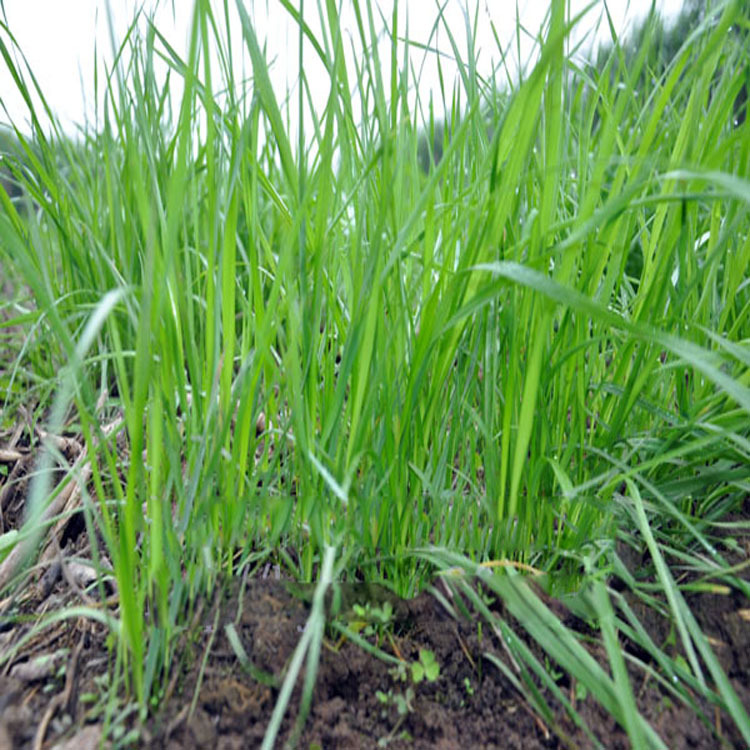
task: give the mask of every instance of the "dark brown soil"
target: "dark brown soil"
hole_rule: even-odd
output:
[[[142,723],[131,705],[107,705],[108,676],[114,673],[116,655],[106,626],[86,617],[70,617],[34,633],[33,625],[41,616],[81,602],[80,571],[72,566],[73,558],[89,554],[84,532],[66,536],[64,549],[41,569],[38,580],[0,603],[0,655],[12,655],[0,668],[0,750],[32,747],[85,748],[99,745],[156,748],[259,748],[279,695],[279,685],[308,620],[309,608],[269,566],[195,609],[192,629],[180,639],[168,683],[155,712]],[[489,626],[480,631],[478,617],[455,619],[433,595],[424,593],[413,600],[398,602],[391,627],[377,642],[382,650],[410,663],[418,659],[421,648],[432,651],[441,671],[435,682],[402,681],[393,668],[350,641],[339,642],[330,630],[323,646],[311,709],[296,745],[301,748],[524,748],[594,747],[596,743],[572,721],[546,688],[538,689],[554,713],[541,717],[492,661],[493,656],[521,680],[517,665]],[[691,707],[631,665],[638,708],[670,748],[744,747],[739,733],[729,716],[697,699]],[[745,707],[750,707],[750,603],[743,592],[732,589],[723,594],[689,593],[690,606]],[[605,748],[629,748],[626,733],[566,674],[556,674],[557,683]],[[594,632],[559,603],[541,594],[567,626],[581,632],[589,650],[609,672],[606,656]],[[631,605],[655,642],[669,651],[671,632],[669,620],[631,599]],[[300,698],[298,685],[281,728],[279,748],[292,736]],[[496,602],[492,605],[544,664],[544,652]],[[225,629],[232,622],[256,676],[243,669]],[[733,562],[745,562],[750,554],[750,535],[740,539]],[[623,648],[650,665],[650,657],[623,636]],[[11,527],[17,502],[6,495],[5,528]],[[93,591],[86,601],[92,608],[105,609]],[[42,654],[52,658],[42,666],[34,660]],[[740,515],[750,518],[750,500]],[[635,566],[646,564],[641,558],[628,561]]]

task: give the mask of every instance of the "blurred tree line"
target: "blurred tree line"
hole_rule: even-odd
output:
[[[681,11],[671,24],[665,24],[657,12],[658,6],[656,0],[652,0],[650,12],[624,40],[623,47],[626,62],[633,60],[645,44],[649,44],[650,56],[644,69],[644,73],[654,77],[661,75],[677,55],[685,42],[698,26],[703,23],[709,12],[724,4],[718,0],[684,0]],[[738,126],[745,122],[747,110],[747,90],[750,85],[750,50],[748,46],[749,18],[745,16],[745,26],[736,25],[731,29],[731,33],[744,51],[743,70],[744,81],[734,100],[733,125]],[[601,71],[612,51],[612,43],[599,48],[595,66]],[[739,5],[746,8],[746,0],[740,0]]]
[[[681,12],[671,24],[665,24],[659,15],[657,0],[652,0],[650,12],[621,42],[626,61],[634,58],[645,42],[650,44],[650,58],[642,74],[654,79],[663,73],[690,35],[705,18],[710,9],[717,7],[717,0],[684,0]],[[19,199],[23,192],[17,177],[26,160],[11,129],[0,126],[0,185],[13,200]],[[430,120],[421,130],[418,136],[417,159],[423,171],[428,172],[431,164],[439,164],[452,129],[457,124],[458,116],[452,121],[440,120],[430,115]],[[738,126],[745,122],[747,110],[747,92],[750,85],[750,46],[748,42],[749,28],[747,24],[743,27],[737,26],[731,30],[741,41],[745,50],[744,63],[744,82],[735,99],[733,125]],[[483,116],[488,139],[492,138],[494,130],[501,120],[508,94],[498,91],[491,101],[487,102],[483,108]],[[594,54],[592,63],[600,73],[604,71],[613,50],[612,42],[600,46]]]
[[[681,11],[673,21],[665,23],[658,11],[659,2],[652,0],[649,12],[631,31],[618,41],[621,45],[626,64],[634,59],[645,44],[649,44],[649,57],[641,75],[649,79],[634,83],[648,84],[663,74],[690,36],[705,19],[707,14],[719,5],[719,0],[684,0]],[[430,123],[419,133],[418,146],[418,161],[425,172],[429,171],[430,163],[438,165],[453,127],[450,122],[439,121]],[[732,124],[737,127],[745,122],[747,110],[747,92],[750,85],[750,47],[749,40],[750,24],[735,26],[731,32],[742,44],[744,51],[744,82],[735,98]],[[485,107],[484,114],[489,140],[502,116],[503,103],[508,97],[498,93],[496,99]],[[613,41],[600,45],[593,55],[591,63],[600,74],[604,73],[613,52]],[[750,0],[739,0],[741,4]]]
[[[21,189],[11,170],[11,159],[16,159],[19,151],[18,144],[15,136],[11,130],[4,127],[0,126],[0,187],[2,187],[11,199],[18,198],[21,194]]]

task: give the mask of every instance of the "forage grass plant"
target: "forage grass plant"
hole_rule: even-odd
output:
[[[0,187],[0,258],[29,300],[9,305],[0,326],[22,326],[27,339],[1,362],[3,424],[28,397],[51,433],[76,430],[84,440],[91,480],[81,486],[87,528],[112,566],[120,597],[114,628],[122,677],[142,707],[161,687],[194,602],[259,558],[275,556],[301,581],[335,570],[384,582],[400,594],[413,595],[441,568],[504,560],[595,582],[588,608],[601,629],[613,676],[607,675],[544,606],[502,566],[490,584],[552,656],[603,701],[639,747],[661,742],[637,712],[616,633],[641,641],[663,669],[727,709],[750,743],[750,721],[695,623],[666,560],[676,559],[704,575],[741,585],[713,540],[716,528],[747,492],[750,469],[750,125],[735,122],[735,107],[750,61],[743,40],[750,18],[740,2],[714,3],[671,60],[656,58],[651,18],[639,49],[628,57],[615,34],[599,68],[584,61],[572,46],[570,31],[600,4],[574,16],[554,2],[538,38],[535,65],[514,77],[504,67],[483,79],[475,62],[477,19],[467,15],[465,60],[457,31],[438,13],[432,32],[446,33],[461,76],[437,95],[421,93],[398,3],[386,21],[390,46],[379,45],[376,7],[354,0],[355,36],[365,55],[353,61],[336,2],[319,4],[319,32],[303,21],[305,9],[281,0],[299,30],[297,92],[275,91],[253,14],[242,2],[195,0],[186,55],[173,48],[154,24],[139,16],[115,45],[115,62],[95,74],[103,104],[74,140],[42,122],[50,110],[7,25],[0,29],[0,53],[28,107],[31,134],[15,128],[20,154],[2,160],[25,194],[13,199]],[[687,657],[678,667],[646,639],[623,598],[605,584],[611,575],[649,596],[617,558],[616,535],[629,544],[644,539]],[[9,590],[23,581],[47,526],[53,468],[77,477],[61,456],[46,452],[30,488],[28,521],[19,535],[1,537],[0,561],[25,544],[25,563],[1,583]],[[294,658],[316,668],[323,614],[315,607],[315,627]],[[326,72],[326,106],[316,110],[306,66],[309,57]],[[537,675],[540,667],[520,644],[515,656]],[[439,122],[443,138],[439,155],[430,140]],[[236,62],[243,53],[252,73],[246,81]],[[112,433],[102,427],[112,416],[120,419]],[[281,724],[276,712],[268,747]]]

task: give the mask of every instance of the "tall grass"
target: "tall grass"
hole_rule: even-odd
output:
[[[289,127],[285,92],[274,91],[253,18],[237,2],[241,31],[221,32],[234,6],[195,1],[187,57],[172,48],[154,25],[133,23],[110,70],[96,79],[106,95],[96,123],[71,143],[56,126],[47,134],[31,103],[36,80],[14,62],[12,30],[2,27],[0,51],[30,109],[33,136],[15,131],[26,157],[8,161],[28,198],[11,201],[0,188],[0,257],[29,290],[31,308],[16,320],[43,332],[33,356],[53,364],[42,376],[62,389],[56,431],[72,420],[85,438],[92,474],[84,509],[112,564],[120,595],[120,657],[142,705],[162,681],[189,604],[223,578],[266,555],[278,556],[296,578],[314,579],[325,547],[337,548],[343,573],[386,581],[401,594],[414,594],[437,566],[456,561],[433,550],[455,550],[476,562],[507,557],[561,574],[610,569],[616,525],[703,546],[715,566],[723,562],[706,535],[706,524],[732,508],[746,491],[750,464],[749,125],[732,122],[748,52],[727,30],[750,23],[741,2],[714,7],[664,70],[658,66],[648,33],[636,56],[627,58],[617,40],[599,70],[572,55],[567,36],[577,21],[555,2],[540,36],[538,62],[500,92],[478,74],[475,59],[458,59],[462,78],[454,90],[410,106],[409,89],[416,85],[396,7],[390,20],[390,80],[383,79],[373,5],[354,1],[358,42],[369,54],[352,66],[335,2],[323,4],[320,37],[299,23],[298,111],[310,110],[304,54],[319,58],[331,82],[325,109],[312,112],[313,131]],[[694,634],[669,571],[659,568],[689,654]],[[439,120],[446,123],[442,155],[419,161]],[[243,85],[232,62],[241,43],[252,64],[252,79]],[[101,429],[106,415],[123,414],[120,443]],[[31,497],[43,509],[51,489],[42,471]],[[629,702],[623,720],[634,738],[645,736]],[[11,415],[23,395],[7,387],[2,408]],[[154,74],[160,59],[170,67],[166,81]],[[607,598],[597,600],[601,616],[612,614]],[[182,84],[179,102],[171,94],[176,79]],[[615,658],[616,681],[628,678]],[[446,26],[455,55],[461,47]],[[468,23],[469,51],[477,30]]]

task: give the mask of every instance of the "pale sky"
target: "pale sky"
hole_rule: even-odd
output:
[[[112,59],[108,15],[111,11],[116,40],[120,41],[138,5],[154,12],[157,27],[183,57],[187,57],[187,42],[193,0],[61,0],[0,0],[6,24],[15,38],[49,104],[66,131],[71,132],[87,118],[94,122],[94,60],[99,59],[99,101],[102,93],[103,66]],[[515,36],[515,0],[447,0],[445,19],[464,56],[467,48],[466,9],[472,22],[478,6],[476,42],[479,74],[489,76],[501,59],[494,33],[505,47]],[[278,100],[289,90],[296,101],[298,32],[278,0],[243,0],[248,12],[254,19],[259,40],[267,40],[267,60],[274,61],[270,72]],[[411,41],[427,44],[437,16],[437,0],[401,0],[399,37],[407,33]],[[3,59],[0,56],[0,123],[12,121],[22,130],[27,130],[28,112]],[[419,91],[425,105],[431,91],[437,100],[439,80],[435,54],[411,47],[410,63],[420,75]],[[652,0],[607,0],[618,32],[647,11]],[[443,73],[449,93],[458,74],[445,26],[440,27],[430,46],[440,48]],[[328,82],[322,68],[316,69],[313,53],[305,51],[305,69],[316,105],[322,109],[328,94]],[[537,33],[549,6],[547,0],[518,0],[522,24],[532,35]],[[227,3],[235,18],[230,20],[238,70],[244,65],[248,77],[252,66],[241,55],[241,28],[236,17],[236,0]],[[342,6],[342,27],[359,55],[356,26],[350,0],[339,0]],[[595,0],[595,5],[577,31],[594,37],[604,8],[604,0]],[[375,23],[380,24],[379,8],[390,24],[394,0],[373,0]],[[656,0],[657,8],[667,19],[678,12],[683,0]],[[314,31],[319,29],[316,0],[306,0],[305,18]],[[384,80],[388,81],[389,40],[384,32],[380,36]],[[520,56],[526,60],[533,52],[533,42],[524,39]],[[223,16],[223,0],[211,0],[218,19]],[[13,49],[5,27],[0,25],[0,37],[9,49]],[[570,0],[574,13],[585,7],[588,0]],[[606,22],[601,24],[597,39],[609,34]],[[29,87],[29,76],[22,66]]]

